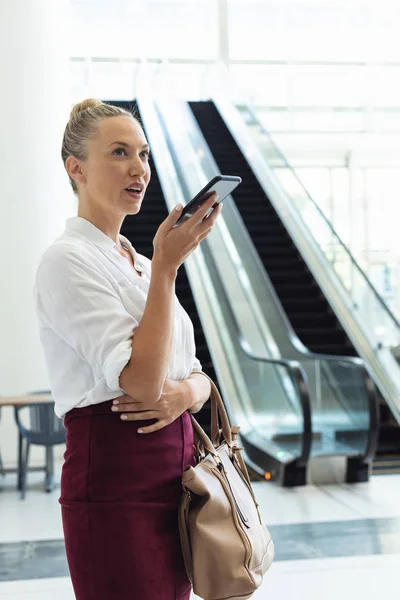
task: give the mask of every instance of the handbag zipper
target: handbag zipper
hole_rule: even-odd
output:
[[[259,504],[258,504],[253,491],[251,487],[245,477],[243,473],[239,462],[236,456],[235,455],[231,457],[232,464],[236,463],[237,468],[235,467],[236,470],[245,484],[251,495],[258,514],[259,520],[261,525],[263,525],[261,514],[259,508]]]
[[[217,465],[219,472],[224,475],[224,479],[228,485],[230,491],[235,504],[235,506],[240,518],[245,526],[250,529],[250,527],[248,524],[248,519],[244,514],[241,509],[237,501],[231,485],[226,473],[222,462],[217,463]]]

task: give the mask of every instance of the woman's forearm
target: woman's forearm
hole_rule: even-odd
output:
[[[189,412],[195,413],[199,412],[203,406],[207,401],[210,397],[211,391],[211,386],[210,382],[207,377],[206,377],[199,372],[193,372],[190,376],[186,381],[188,382],[192,391],[192,396],[193,402],[189,408]]]
[[[131,359],[122,372],[120,378],[121,389],[127,394],[137,400],[151,403],[158,400],[161,394],[171,358],[174,330],[175,289],[176,271],[172,270],[168,272],[164,269],[160,269],[154,263],[145,309],[142,318],[133,338]]]

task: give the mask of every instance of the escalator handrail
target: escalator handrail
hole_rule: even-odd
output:
[[[349,357],[345,357],[339,362],[346,362],[359,368],[363,377],[368,401],[369,425],[368,437],[366,449],[362,457],[367,462],[371,462],[375,455],[377,450],[378,444],[380,421],[379,414],[379,406],[377,396],[377,391],[376,386],[367,369],[363,360]],[[301,363],[293,360],[275,359],[268,359],[255,355],[252,351],[248,350],[246,342],[241,335],[240,342],[243,350],[255,360],[280,363],[294,366],[293,368],[300,367],[302,373]],[[330,355],[317,355],[328,360],[332,358]]]
[[[359,367],[365,368],[365,362],[363,358],[343,355],[326,354],[322,353],[316,353],[309,351],[304,353],[304,357],[308,359],[317,360],[321,360],[335,362],[348,363],[354,366]]]
[[[369,411],[369,428],[367,446],[363,458],[365,462],[371,463],[377,452],[379,440],[380,422],[380,418],[378,396],[376,386],[364,364],[361,368],[364,379],[364,384],[367,392]]]
[[[285,367],[289,370],[299,393],[300,401],[303,417],[303,434],[301,455],[297,458],[296,463],[300,466],[306,466],[310,456],[312,441],[312,432],[311,407],[307,381],[307,376],[299,362],[294,360],[266,358],[258,356],[247,347],[247,343],[241,334],[238,334],[238,340],[242,350],[248,357],[255,361],[277,365]]]
[[[272,364],[282,366],[289,371],[291,379],[294,381],[299,394],[300,403],[303,419],[303,430],[301,450],[300,456],[296,460],[296,464],[306,467],[311,452],[312,436],[311,405],[307,381],[307,376],[299,362],[292,360],[261,357],[254,354],[249,348],[247,343],[242,334],[236,317],[234,313],[224,286],[221,283],[219,293],[223,295],[225,309],[229,314],[229,319],[232,323],[234,329],[233,334],[237,339],[243,353],[252,360],[266,364]],[[203,251],[206,256],[209,266],[211,262],[212,275],[220,279],[219,273],[207,239],[203,240]]]
[[[361,371],[367,396],[369,419],[370,424],[367,445],[363,458],[367,462],[371,462],[375,455],[378,447],[379,432],[380,424],[378,395],[376,384],[369,373],[364,360],[358,357],[351,357],[335,355],[317,354],[310,352],[310,358],[341,363],[347,363],[350,365],[358,367]]]
[[[250,114],[262,131],[269,139],[274,148],[282,160],[290,170],[304,191],[306,195],[318,212],[332,233],[333,236],[338,240],[341,247],[343,247],[349,257],[352,264],[360,274],[386,313],[390,316],[396,326],[400,331],[400,323],[389,307],[358,263],[348,247],[343,241],[330,222],[327,218],[322,210],[309,193],[295,171],[274,141],[271,135],[264,125],[258,117],[252,105],[248,104],[247,103],[246,108]]]

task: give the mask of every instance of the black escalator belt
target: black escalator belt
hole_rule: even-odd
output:
[[[302,343],[313,352],[343,355],[356,355],[354,348],[284,226],[277,213],[264,192],[239,148],[230,133],[213,102],[189,102],[190,106],[222,174],[241,176],[243,181],[233,195],[237,207],[285,311],[293,327]]]
[[[121,232],[132,244],[137,252],[151,259],[153,254],[153,239],[160,224],[168,215],[168,211],[161,188],[156,168],[151,158],[150,163],[152,174],[150,183],[146,192],[145,198],[140,211],[137,215],[127,215],[122,225]],[[203,370],[218,384],[215,372],[190,286],[184,265],[179,269],[176,284],[176,295],[191,319],[195,330],[196,354],[202,365]],[[209,413],[210,409],[208,402],[203,408],[201,412],[196,415],[196,419],[203,425],[208,425],[210,418]],[[137,108],[136,102],[116,101],[106,101],[112,104],[130,110],[136,114]]]

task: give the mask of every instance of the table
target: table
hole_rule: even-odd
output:
[[[11,396],[0,396],[0,407],[12,407],[23,406],[42,403],[50,403],[55,402],[50,394],[35,394],[33,395]],[[14,468],[4,468],[1,461],[1,456],[0,459],[0,474],[17,473],[20,475],[20,467]],[[48,482],[46,479],[46,489],[50,489],[54,487],[53,474],[51,474]],[[30,470],[35,471],[44,470],[40,467],[31,467]],[[19,435],[19,440],[20,456],[21,452],[22,438]],[[20,477],[18,477],[18,490],[21,486]],[[48,456],[46,460],[50,460]]]
[[[20,406],[32,404],[43,403],[49,403],[53,402],[53,397],[49,394],[37,394],[33,395],[13,396],[0,396],[0,407],[13,406]]]

